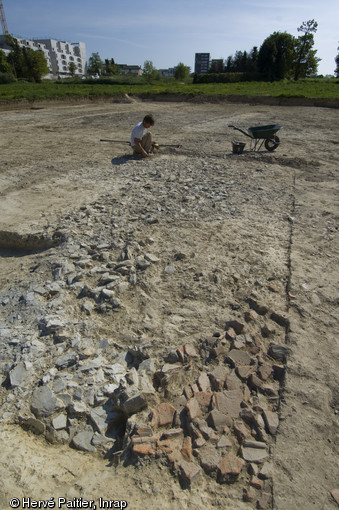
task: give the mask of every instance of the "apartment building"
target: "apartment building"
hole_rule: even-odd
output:
[[[40,50],[44,53],[50,73],[46,76],[47,78],[66,77],[71,75],[70,70],[70,65],[72,62],[75,66],[74,75],[84,75],[86,71],[86,48],[85,43],[80,42],[76,43],[72,43],[65,41],[60,41],[53,39],[36,39],[30,40],[16,37],[19,46],[28,48],[36,51]],[[0,48],[6,53],[10,52],[11,48],[6,44],[4,36],[0,36]]]
[[[210,53],[195,53],[195,71],[193,71],[197,74],[204,74],[208,72],[210,65]]]
[[[52,75],[63,77],[70,75],[70,64],[75,64],[75,75],[84,75],[86,70],[86,48],[85,43],[81,42],[76,43],[72,43],[65,41],[60,41],[53,39],[34,39],[33,43],[44,45],[49,54],[50,63],[49,67]]]

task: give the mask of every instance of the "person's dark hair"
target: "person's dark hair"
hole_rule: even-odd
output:
[[[153,115],[149,114],[150,115],[146,115],[143,120],[148,123],[152,126],[154,125],[155,121]]]

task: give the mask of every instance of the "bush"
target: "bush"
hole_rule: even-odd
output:
[[[198,75],[194,75],[193,83],[197,84],[208,83],[234,83],[239,82],[262,81],[266,81],[266,77],[260,73],[256,73],[244,72],[246,73],[238,72],[232,72],[230,73],[209,73]]]
[[[1,73],[0,71],[0,84],[6,84],[15,82],[16,80],[13,74],[11,73]]]

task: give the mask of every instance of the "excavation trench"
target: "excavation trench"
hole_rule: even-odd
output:
[[[52,237],[41,234],[36,234],[32,233],[26,234],[20,234],[17,232],[6,231],[2,230],[0,233],[0,257],[8,257],[23,256],[47,250],[58,245],[62,242],[62,237],[55,233]]]

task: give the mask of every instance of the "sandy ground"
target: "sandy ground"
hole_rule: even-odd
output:
[[[134,228],[141,235],[151,237],[154,249],[163,260],[169,262],[174,253],[194,254],[194,262],[170,282],[146,281],[147,311],[137,311],[116,328],[115,334],[143,329],[143,341],[149,341],[161,332],[164,344],[176,346],[183,337],[196,339],[221,328],[235,300],[241,300],[241,293],[256,290],[264,302],[288,313],[291,326],[282,339],[291,349],[280,413],[281,420],[273,455],[274,467],[273,509],[280,510],[337,508],[330,492],[338,488],[338,338],[337,315],[338,291],[338,110],[332,108],[212,103],[145,102],[132,100],[119,103],[38,105],[32,108],[1,111],[0,232],[32,233],[55,222],[67,212],[96,201],[108,193],[116,198],[120,216],[133,214]],[[126,500],[130,509],[154,509],[251,508],[251,504],[242,502],[236,488],[207,482],[191,491],[183,491],[166,467],[161,465],[116,469],[102,459],[61,446],[51,445],[7,422],[0,430],[0,507],[7,510],[11,497],[49,498],[54,497]],[[246,128],[253,125],[278,124],[284,126],[279,135],[282,143],[275,152],[249,152],[249,142],[242,155],[231,154],[231,139],[250,142],[246,137],[228,128],[228,123]],[[146,161],[132,161],[127,143],[131,128],[150,111],[157,119],[153,132],[159,144],[183,144],[181,149],[163,147],[157,155]],[[19,282],[39,255],[15,256],[3,246],[0,253],[0,284],[2,290]],[[160,221],[140,227],[136,215],[157,203]],[[194,295],[185,310],[178,297],[183,288]],[[192,284],[192,272],[201,276],[199,285]],[[118,143],[101,142],[100,139],[113,139]]]

